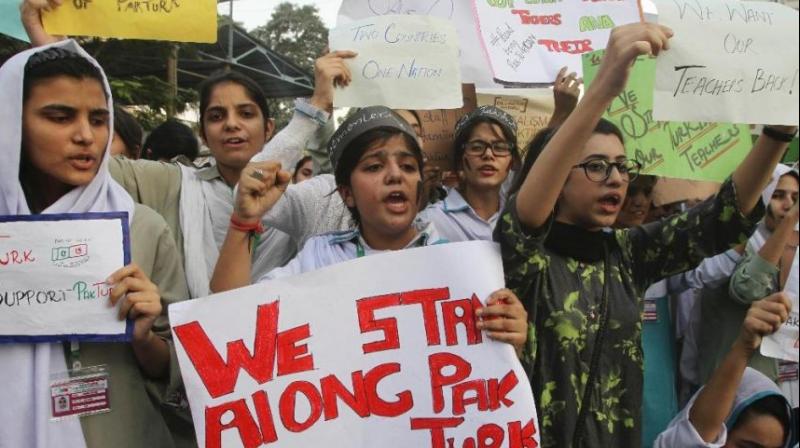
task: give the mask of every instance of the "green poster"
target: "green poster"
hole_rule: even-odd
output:
[[[628,156],[643,163],[643,173],[667,177],[699,180],[722,181],[732,173],[753,146],[749,126],[718,123],[674,122],[660,122],[653,119],[653,95],[655,79],[656,62],[654,58],[640,57],[634,65],[626,88],[612,103],[604,116],[618,126],[625,137]],[[588,87],[598,72],[603,51],[583,54],[584,81]]]

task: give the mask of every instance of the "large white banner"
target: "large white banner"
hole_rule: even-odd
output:
[[[379,16],[399,14],[422,15],[438,17],[452,21],[458,32],[461,46],[460,57],[463,82],[483,87],[493,87],[492,74],[484,55],[480,50],[480,40],[477,34],[470,2],[466,0],[343,0],[339,11],[337,26],[342,26],[358,20]]]
[[[656,89],[654,97],[654,116],[656,120],[673,121],[729,122],[751,124],[798,125],[799,107],[798,83],[798,11],[776,3],[753,1],[721,0],[656,0],[660,23],[674,29],[675,35],[670,42],[671,48],[657,59]]]
[[[169,309],[178,357],[190,404],[200,447],[255,447],[267,444],[290,447],[336,446],[352,448],[365,447],[536,447],[539,443],[537,416],[529,382],[511,346],[490,340],[476,328],[474,314],[484,299],[504,285],[499,247],[490,242],[469,242],[406,250],[363,258],[283,280],[268,282],[223,294],[173,305]]]
[[[637,0],[594,1],[578,0],[538,0],[533,4],[500,0],[468,0],[473,4],[483,48],[491,64],[494,77],[501,81],[515,83],[553,83],[560,69],[565,66],[578,74],[582,73],[582,54],[605,48],[612,27],[641,21],[640,7]]]
[[[0,216],[0,342],[38,342],[71,340],[75,339],[93,341],[125,341],[132,335],[132,324],[117,317],[117,308],[110,305],[109,296],[111,288],[105,279],[130,261],[128,217],[127,213],[94,213],[85,214]]]
[[[352,75],[352,82],[347,88],[335,90],[334,107],[363,107],[381,105],[397,109],[460,109],[463,104],[459,58],[458,34],[450,21],[428,16],[390,15],[370,18],[340,26],[329,33],[330,50],[350,50],[359,53],[356,57],[346,61]]]

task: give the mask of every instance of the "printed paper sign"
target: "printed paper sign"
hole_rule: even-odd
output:
[[[435,17],[394,15],[374,17],[345,25],[331,31],[329,37],[331,50],[352,50],[358,53],[357,57],[347,61],[353,80],[347,88],[336,90],[334,100],[335,107],[362,107],[380,105],[392,108],[411,109],[432,109],[436,108],[453,109],[462,107],[461,78],[458,57],[457,33],[450,22]]]
[[[478,106],[491,105],[504,110],[514,117],[518,125],[517,144],[523,157],[528,144],[539,131],[547,127],[554,111],[553,91],[549,89],[514,89],[514,95],[509,95],[507,91],[481,91],[478,95]]]
[[[642,173],[674,178],[722,182],[731,174],[752,148],[749,126],[717,123],[683,122],[668,122],[656,121],[653,112],[653,88],[655,81],[656,59],[641,56],[634,64],[627,86],[608,108],[605,117],[618,126],[623,132],[628,156],[644,164]],[[584,55],[584,78],[587,86],[593,81],[599,68],[603,52],[599,51]]]
[[[594,1],[576,0],[538,0],[533,4],[500,0],[470,0],[473,4],[484,50],[491,64],[494,76],[497,80],[513,83],[553,83],[560,69],[566,65],[570,71],[581,73],[581,54],[605,48],[611,29],[617,26],[641,21],[640,7],[637,0]]]
[[[80,340],[93,341],[127,341],[132,333],[132,324],[118,319],[116,307],[110,306],[109,297],[110,289],[105,280],[114,272],[130,262],[128,223],[127,213],[92,213],[73,215],[40,215],[0,216],[0,342],[34,342]]]
[[[213,43],[217,41],[217,2],[213,0],[75,0],[63,2],[62,6],[54,10],[43,14],[43,24],[48,34],[78,36],[93,36],[111,38],[164,40],[182,42]]]
[[[13,0],[0,0],[0,33],[16,38],[25,42],[29,42],[28,38],[21,21],[19,1]]]
[[[355,448],[389,447],[504,446],[530,447],[539,445],[536,411],[529,382],[511,346],[491,340],[476,328],[474,314],[484,299],[504,285],[499,247],[490,242],[469,242],[434,246],[370,256],[291,278],[261,284],[203,299],[183,302],[169,307],[176,349],[200,447],[282,446],[293,447],[329,446]]]
[[[480,46],[480,41],[475,31],[474,20],[470,2],[462,0],[343,0],[338,14],[338,27],[363,19],[378,16],[403,14],[431,16],[449,20],[453,22],[458,32],[460,44],[460,60],[463,82],[482,86],[491,87],[495,85],[492,79],[492,74],[483,54],[477,50]]]
[[[670,27],[676,32],[670,43],[671,49],[658,57],[654,116],[660,120],[685,120],[757,124],[798,125],[798,14],[797,10],[775,3],[755,1],[719,0],[656,0],[660,23]]]
[[[477,97],[475,85],[469,84],[462,84],[463,108],[457,109],[417,110],[420,116],[424,143],[424,152],[427,158],[426,163],[430,163],[439,167],[442,172],[454,171],[453,149],[454,129],[457,122],[464,115],[476,109],[477,105]]]
[[[800,332],[800,304],[798,300],[798,276],[800,272],[800,266],[798,263],[799,256],[797,251],[785,287],[785,291],[790,297],[792,301],[792,311],[787,322],[774,334],[766,337],[762,340],[761,350],[762,355],[769,357],[795,362],[796,363],[800,361],[800,344],[799,340]]]

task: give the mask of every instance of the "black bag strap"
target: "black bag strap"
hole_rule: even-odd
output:
[[[586,429],[586,419],[590,408],[589,403],[595,384],[598,374],[599,363],[607,330],[609,318],[608,307],[609,298],[608,296],[611,277],[610,272],[611,268],[610,255],[607,243],[605,241],[603,245],[604,257],[604,281],[601,302],[600,316],[601,320],[592,354],[589,373],[578,413],[578,418],[573,436],[572,443],[572,448],[580,448]]]

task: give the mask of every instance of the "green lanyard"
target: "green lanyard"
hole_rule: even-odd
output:
[[[72,340],[70,343],[70,354],[69,359],[72,370],[79,370],[83,367],[80,360],[80,343],[76,340]]]
[[[366,256],[365,250],[363,246],[359,240],[356,241],[357,250],[356,252],[357,258],[362,258]]]

